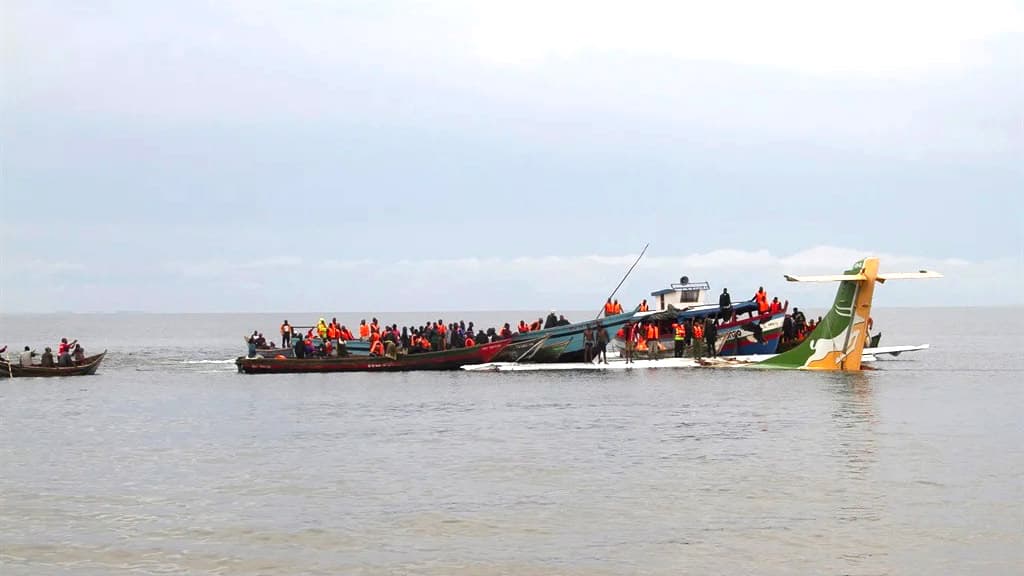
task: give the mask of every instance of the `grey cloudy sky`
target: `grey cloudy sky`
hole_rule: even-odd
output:
[[[1019,2],[652,2],[517,1],[511,2],[184,1],[8,2],[2,3],[0,309],[6,312],[68,310],[227,311],[589,308],[603,300],[647,241],[652,246],[621,294],[634,301],[684,274],[745,295],[759,286],[812,305],[830,300],[832,292],[784,285],[782,272],[836,272],[865,254],[881,254],[883,270],[938,268],[947,279],[885,287],[877,293],[879,305],[1024,304],[1024,10]]]

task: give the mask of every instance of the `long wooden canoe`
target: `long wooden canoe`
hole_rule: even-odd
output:
[[[64,367],[45,367],[36,365],[28,366],[23,366],[16,362],[10,363],[0,360],[0,378],[17,377],[52,377],[75,376],[92,375],[96,373],[99,366],[106,354],[106,350],[102,353],[86,357],[81,364]]]
[[[311,358],[252,358],[238,357],[236,362],[239,372],[250,374],[268,374],[322,372],[379,371],[456,370],[465,365],[488,363],[512,343],[511,338],[467,348],[458,348],[441,351],[401,355],[394,359],[385,357],[352,355],[343,357]]]

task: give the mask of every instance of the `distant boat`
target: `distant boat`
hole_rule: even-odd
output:
[[[16,362],[11,363],[0,359],[0,378],[29,377],[52,377],[75,376],[92,375],[96,373],[100,364],[106,355],[106,350],[104,352],[93,356],[87,357],[79,364],[66,367],[45,367],[36,365],[28,366],[23,366]]]
[[[395,360],[387,357],[354,355],[337,357],[299,358],[253,358],[239,357],[236,362],[239,372],[250,374],[267,374],[369,371],[457,370],[465,365],[486,363],[514,343],[507,339],[466,348],[454,348],[449,350],[399,355]],[[532,341],[518,343],[527,347],[536,343],[536,339]]]

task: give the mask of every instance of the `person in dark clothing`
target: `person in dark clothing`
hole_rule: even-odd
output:
[[[546,318],[546,319],[542,328],[547,329],[556,326],[558,322],[558,320],[554,312],[555,311],[551,311]]]
[[[599,364],[602,363],[607,364],[607,347],[609,340],[609,336],[606,328],[602,325],[597,325],[595,338],[596,342],[596,347],[595,352]]]
[[[301,359],[306,357],[306,348],[305,343],[301,337],[293,339],[293,345],[294,353],[296,358]]]
[[[41,367],[54,367],[55,365],[54,358],[51,347],[46,347],[43,354],[41,356]]]
[[[783,342],[790,342],[794,340],[796,332],[795,329],[795,324],[791,315],[787,314],[783,320],[782,335]]]
[[[731,315],[731,297],[728,292],[727,288],[724,288],[722,294],[720,295],[719,302],[721,317],[727,321]]]
[[[585,327],[583,335],[584,337],[584,363],[592,363],[595,340],[595,334],[589,325]]]
[[[705,320],[704,331],[704,335],[707,351],[707,355],[712,357],[717,356],[717,350],[716,346],[717,336],[717,323],[709,317]]]
[[[486,333],[481,329],[480,329],[474,339],[476,345],[486,344],[490,341]]]
[[[802,334],[806,329],[806,319],[804,314],[800,312],[798,308],[794,307],[793,315],[793,319],[795,331],[797,335]]]
[[[683,343],[684,351],[683,355],[685,355],[685,349],[690,349],[693,339],[693,323],[692,319],[688,318],[684,321],[685,328],[684,345]]]
[[[569,325],[570,321],[566,319],[564,315],[560,315],[558,321],[556,325],[558,326],[562,326]]]

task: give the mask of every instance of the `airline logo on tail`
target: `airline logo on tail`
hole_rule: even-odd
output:
[[[831,309],[808,337],[794,348],[760,363],[766,367],[824,370],[836,370],[855,371],[861,369],[861,359],[867,335],[867,323],[870,316],[875,282],[882,283],[890,279],[940,278],[941,274],[924,270],[914,273],[901,273],[879,274],[879,258],[869,257],[855,263],[852,268],[840,275],[816,276],[785,276],[789,282],[839,282],[840,286]]]

